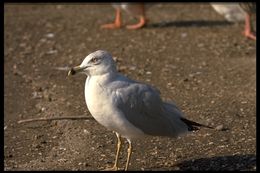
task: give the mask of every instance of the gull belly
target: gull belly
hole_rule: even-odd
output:
[[[123,112],[114,105],[113,99],[111,96],[111,92],[114,92],[105,87],[104,86],[101,77],[96,77],[92,76],[94,77],[88,77],[85,84],[85,100],[88,108],[92,116],[102,125],[111,130],[121,134],[121,136],[131,139],[139,138],[145,136],[145,134],[143,131],[136,127],[127,120],[124,115]]]

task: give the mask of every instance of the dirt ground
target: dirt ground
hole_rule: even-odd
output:
[[[175,101],[189,119],[216,127],[216,129],[203,129],[175,139],[159,137],[140,139],[133,142],[133,153],[129,170],[256,170],[256,43],[242,36],[244,23],[233,24],[227,22],[207,4],[197,3],[182,4],[166,3],[152,5],[147,12],[149,23],[146,28],[132,31],[123,28],[116,30],[100,30],[100,25],[114,21],[114,9],[108,4],[37,4],[33,5],[25,4],[4,4],[4,170],[101,170],[113,165],[115,156],[116,138],[114,134],[92,119],[86,120],[67,120],[45,121],[18,124],[17,121],[24,119],[45,117],[90,115],[84,100],[84,84],[86,77],[82,75],[67,77],[66,67],[71,67],[80,64],[86,55],[96,50],[101,49],[109,51],[117,60],[118,69],[124,74],[136,80],[156,86],[161,92],[163,99]],[[119,164],[122,169],[126,161],[127,145],[124,145],[120,157]],[[136,19],[131,18],[123,13],[124,25],[135,23]]]

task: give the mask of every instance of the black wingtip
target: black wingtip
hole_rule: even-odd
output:
[[[214,129],[213,127],[201,124],[198,123],[184,118],[181,118],[182,121],[188,126],[188,130],[191,131],[195,131],[200,129],[197,127],[203,127],[207,128]]]

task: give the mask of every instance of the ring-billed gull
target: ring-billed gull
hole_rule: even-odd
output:
[[[80,72],[85,74],[88,76],[85,83],[85,100],[88,108],[93,117],[101,124],[110,130],[115,132],[118,140],[116,157],[114,166],[110,169],[118,170],[118,158],[121,146],[121,136],[127,139],[129,144],[127,160],[125,170],[128,169],[132,148],[131,139],[140,138],[147,135],[154,136],[159,136],[176,137],[181,134],[189,131],[196,130],[198,126],[211,128],[211,127],[194,122],[184,118],[183,114],[179,108],[175,104],[162,101],[159,91],[155,88],[149,85],[134,81],[117,72],[116,65],[110,53],[102,50],[98,50],[88,55],[79,66],[74,67],[69,71],[68,75],[73,75]]]
[[[121,10],[122,10],[126,11],[129,15],[140,18],[139,19],[139,22],[136,24],[132,25],[128,25],[127,28],[130,29],[138,29],[142,27],[146,24],[147,20],[145,14],[145,9],[147,5],[146,5],[143,3],[113,3],[112,5],[116,10],[116,15],[114,23],[102,25],[101,28],[113,29],[120,28],[122,24],[121,23]]]

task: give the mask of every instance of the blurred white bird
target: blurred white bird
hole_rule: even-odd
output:
[[[138,29],[144,27],[147,22],[145,11],[147,7],[148,6],[143,3],[114,3],[111,5],[115,8],[116,12],[116,15],[114,23],[106,24],[102,25],[101,28],[112,29],[120,28],[122,26],[121,17],[121,12],[122,10],[126,11],[129,15],[139,18],[139,22],[136,24],[131,25],[127,25],[126,28],[131,29]]]
[[[227,21],[232,22],[236,22],[245,21],[245,29],[243,33],[246,37],[251,39],[256,40],[256,37],[252,30],[253,30],[252,23],[253,20],[251,20],[255,17],[256,13],[256,3],[252,2],[245,2],[243,3],[210,3],[211,5],[215,10],[215,11],[224,16]]]
[[[239,3],[210,3],[210,4],[214,9],[216,12],[225,17],[226,20],[230,22],[239,22],[244,21],[244,19],[246,14],[240,6]]]

